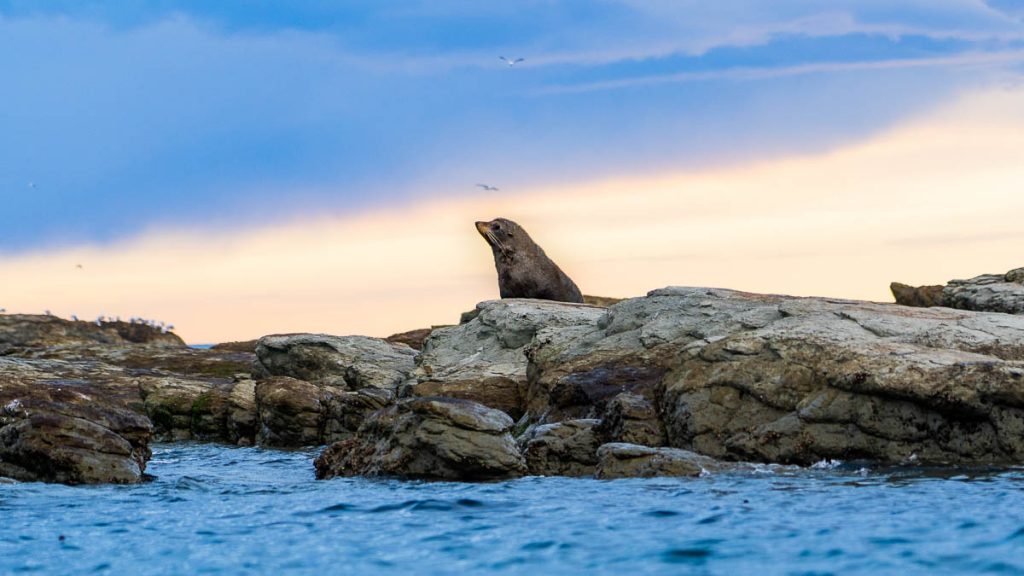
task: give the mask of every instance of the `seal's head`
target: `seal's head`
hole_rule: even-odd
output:
[[[495,254],[510,255],[515,249],[519,241],[529,238],[524,231],[518,224],[504,218],[498,218],[488,222],[479,221],[475,223],[477,230],[494,250]]]

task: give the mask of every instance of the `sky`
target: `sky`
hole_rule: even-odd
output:
[[[237,2],[0,0],[0,306],[12,312],[149,317],[171,323],[188,342],[212,342],[299,331],[377,335],[456,321],[459,312],[498,295],[493,263],[472,222],[502,216],[518,220],[587,293],[625,298],[670,284],[888,301],[888,282],[933,283],[1019,267],[1024,173],[1024,0],[835,1],[533,0],[500,3],[463,0]],[[525,60],[510,67],[498,57]]]

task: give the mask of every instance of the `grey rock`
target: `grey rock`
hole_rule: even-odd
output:
[[[434,330],[425,343],[423,351],[418,358],[414,376],[417,382],[406,389],[405,393],[417,396],[446,396],[471,400],[502,411],[517,419],[524,413],[528,363],[524,352],[536,335],[548,331],[564,331],[594,324],[604,311],[592,306],[540,300],[505,299],[479,303],[474,318],[461,325]]]
[[[987,274],[964,280],[953,280],[944,286],[928,286],[914,287],[894,282],[891,287],[897,303],[910,306],[940,306],[966,310],[1024,314],[1024,268],[1019,268],[1004,274]]]
[[[598,461],[597,451],[602,442],[597,431],[599,420],[590,419],[564,421],[559,423],[532,426],[517,440],[525,459],[530,475],[555,476],[593,476]]]
[[[611,402],[623,392],[642,396],[661,412],[669,445],[726,460],[809,464],[825,459],[865,458],[892,464],[914,459],[920,463],[1019,463],[1024,460],[1024,318],[1003,314],[916,308],[842,300],[759,295],[716,289],[668,288],[612,306],[605,317],[590,327],[539,333],[530,349],[528,417],[536,423],[605,415]]]
[[[254,443],[259,421],[256,399],[256,381],[245,378],[237,381],[231,388],[227,403],[226,425],[227,431],[227,441],[242,446],[250,446]]]
[[[605,408],[599,429],[602,436],[611,442],[637,444],[654,447],[664,446],[667,440],[664,426],[657,408],[649,398],[638,394],[623,393],[614,397]]]
[[[447,398],[409,398],[376,412],[365,421],[354,438],[332,444],[316,460],[317,477],[321,479],[352,475],[451,480],[487,480],[514,477],[525,473],[525,464],[510,434],[513,422],[506,414],[469,401]]]
[[[323,435],[320,443],[330,444],[354,437],[361,425],[367,417],[391,403],[396,396],[391,391],[374,388],[365,388],[356,392],[333,389],[325,389],[321,404],[324,409],[324,424]]]
[[[599,462],[594,476],[599,479],[641,478],[660,477],[698,477],[711,470],[718,469],[720,465],[714,459],[685,450],[670,448],[656,448],[624,443],[609,443],[601,446],[597,451]]]
[[[295,447],[321,444],[323,409],[321,399],[321,388],[311,383],[288,377],[279,376],[258,382],[255,387],[258,427],[256,438],[256,445],[271,447]]]
[[[406,380],[413,369],[417,351],[404,344],[388,342],[382,339],[359,336],[334,336],[318,334],[269,335],[260,339],[256,346],[256,360],[253,371],[255,377],[286,376],[324,386],[331,386],[355,391],[365,388],[395,389]]]

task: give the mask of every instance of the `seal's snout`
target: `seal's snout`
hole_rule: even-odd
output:
[[[476,228],[480,234],[486,236],[489,226],[490,222],[477,221],[475,224]]]

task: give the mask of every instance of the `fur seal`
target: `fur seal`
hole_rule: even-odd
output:
[[[503,218],[498,218],[489,222],[475,222],[477,230],[491,246],[498,275],[500,294],[501,298],[529,298],[578,303],[583,303],[583,297],[578,287],[545,253],[530,237],[523,228],[514,222]]]

